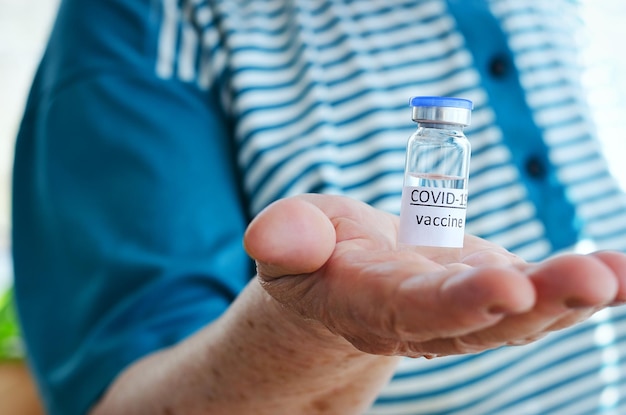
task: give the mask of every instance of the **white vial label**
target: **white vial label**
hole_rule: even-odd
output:
[[[463,247],[463,242],[465,226],[467,199],[467,189],[456,189],[416,186],[406,186],[403,188],[400,221],[400,226],[398,238],[399,243],[408,245],[459,248]]]

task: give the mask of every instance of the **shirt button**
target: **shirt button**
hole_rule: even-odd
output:
[[[545,177],[547,172],[545,164],[542,159],[537,156],[532,156],[527,159],[524,167],[528,175],[533,178],[537,179],[541,179]]]
[[[492,58],[489,63],[488,66],[489,73],[494,77],[499,78],[504,76],[508,72],[509,66],[508,60],[506,56],[502,54],[498,54],[493,57]]]

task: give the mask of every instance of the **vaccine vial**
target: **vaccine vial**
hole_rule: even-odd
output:
[[[418,250],[433,259],[454,260],[463,246],[467,203],[470,156],[470,144],[462,129],[470,124],[473,104],[470,100],[458,98],[417,96],[410,99],[412,110],[412,118],[417,124],[417,129],[408,139],[398,238],[399,247],[425,247]]]

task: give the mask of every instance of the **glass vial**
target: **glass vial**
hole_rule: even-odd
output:
[[[465,99],[445,97],[424,97],[418,96],[410,99],[413,120],[418,123],[417,129],[408,140],[398,239],[399,246],[438,247],[432,250],[420,249],[426,256],[441,258],[451,253],[444,248],[452,248],[457,254],[463,246],[467,203],[470,156],[470,144],[463,132],[463,128],[470,124],[473,103]]]

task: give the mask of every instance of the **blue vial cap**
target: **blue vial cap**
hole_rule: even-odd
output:
[[[410,99],[410,106],[415,107],[442,107],[459,108],[469,110],[473,110],[473,102],[467,99],[451,97],[425,96],[417,96]]]

